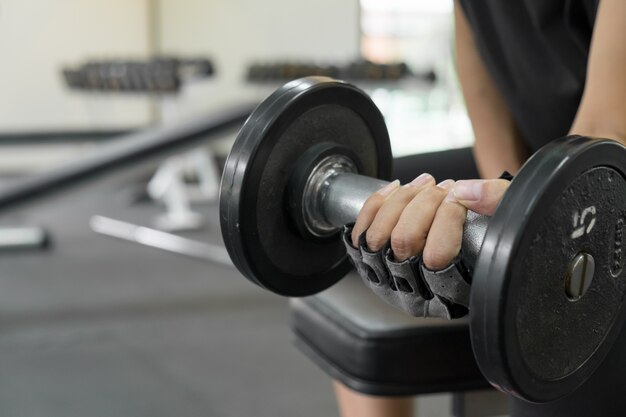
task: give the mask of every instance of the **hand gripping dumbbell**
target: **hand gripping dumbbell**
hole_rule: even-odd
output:
[[[578,388],[597,368],[611,348],[624,323],[626,284],[623,249],[626,214],[626,153],[623,146],[613,141],[573,136],[553,141],[530,158],[514,179],[494,215],[488,219],[479,217],[465,226],[463,241],[463,261],[472,266],[469,317],[472,345],[480,370],[495,387],[529,401],[544,402],[563,397]],[[341,227],[354,220],[367,197],[389,181],[392,161],[388,133],[381,113],[365,93],[349,84],[323,77],[310,77],[288,83],[260,104],[243,126],[226,162],[221,186],[220,213],[223,238],[234,264],[248,279],[273,292],[288,296],[304,296],[323,291],[345,275],[351,266],[341,239]]]

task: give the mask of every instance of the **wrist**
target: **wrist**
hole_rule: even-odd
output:
[[[575,124],[570,131],[568,135],[577,135],[595,138],[602,138],[611,139],[626,145],[626,127],[617,126],[606,124],[580,126]]]

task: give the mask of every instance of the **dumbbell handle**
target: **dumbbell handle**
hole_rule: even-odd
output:
[[[368,197],[388,184],[389,182],[369,177],[351,173],[336,173],[338,174],[327,177],[316,193],[317,204],[326,222],[334,227],[340,227],[348,223],[354,222]],[[468,211],[464,227],[462,245],[463,260],[467,267],[473,268],[485,235],[489,217]]]

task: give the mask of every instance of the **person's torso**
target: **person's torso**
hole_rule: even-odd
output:
[[[460,0],[472,30],[474,38],[482,58],[509,106],[530,147],[534,151],[548,142],[566,134],[571,126],[583,92],[591,37],[599,0]]]

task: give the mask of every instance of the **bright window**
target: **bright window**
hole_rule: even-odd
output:
[[[380,86],[371,87],[370,93],[385,115],[392,140],[392,146],[395,156],[468,146],[472,145],[472,132],[464,107],[453,65],[453,0],[361,0],[361,50],[365,59],[380,63],[405,61],[416,75],[433,71],[437,78],[433,84],[420,79]]]

